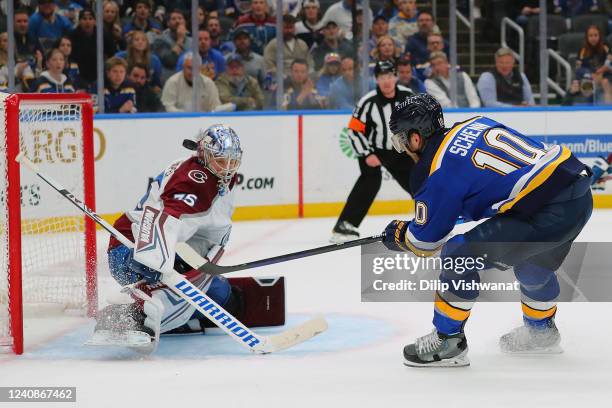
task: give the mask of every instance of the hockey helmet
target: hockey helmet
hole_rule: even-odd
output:
[[[393,61],[385,60],[381,61],[377,61],[375,65],[374,70],[375,77],[377,77],[381,75],[390,73],[394,75],[396,75],[396,70],[395,65]]]
[[[392,133],[392,140],[394,148],[399,152],[406,151],[406,147],[408,143],[410,134],[417,131],[426,140],[439,131],[444,129],[444,118],[441,106],[435,98],[428,94],[423,93],[408,97],[394,107],[390,119],[389,126]]]
[[[239,138],[235,131],[229,127],[221,124],[215,124],[204,130],[200,130],[195,138],[196,148],[196,154],[199,161],[219,179],[220,187],[222,193],[228,185],[241,164],[242,152]]]

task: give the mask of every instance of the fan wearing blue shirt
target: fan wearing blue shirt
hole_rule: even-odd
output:
[[[44,48],[47,49],[51,48],[56,41],[63,35],[71,33],[74,29],[73,25],[68,19],[63,16],[56,14],[56,4],[51,0],[38,0],[38,11],[33,14],[29,20],[28,34],[32,38],[38,38]]]
[[[226,62],[222,53],[212,48],[210,33],[206,30],[199,30],[199,52],[202,59],[201,72],[214,80],[222,73],[226,71]],[[185,53],[179,57],[176,68],[177,73],[182,69]]]

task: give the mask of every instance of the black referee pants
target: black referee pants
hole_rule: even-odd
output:
[[[347,221],[358,228],[373,202],[380,188],[382,180],[382,172],[381,167],[370,167],[366,164],[365,157],[359,157],[358,162],[361,173],[347,199],[347,201],[339,217],[338,222]],[[399,153],[394,150],[375,150],[374,154],[378,157],[380,161],[398,183],[406,192],[410,193],[409,182],[411,171],[415,163],[411,157],[404,153]]]

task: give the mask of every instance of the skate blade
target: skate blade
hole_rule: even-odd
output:
[[[83,343],[88,346],[115,346],[128,347],[136,349],[142,348],[145,349],[150,348],[152,343],[151,338],[148,334],[138,331],[115,332],[110,330],[98,330],[93,334],[89,340]]]
[[[414,362],[404,359],[404,365],[411,367],[424,368],[448,368],[463,367],[470,366],[470,361],[467,355],[467,349],[457,356],[450,359],[445,359],[440,361],[436,361],[425,363],[418,363]]]
[[[517,351],[509,350],[501,348],[501,351],[506,354],[515,355],[547,355],[562,354],[564,351],[560,345],[555,345],[553,346],[540,348],[529,350],[523,350]]]
[[[331,238],[330,238],[329,242],[335,244],[339,244],[353,240],[359,239],[359,236],[353,236],[342,234],[337,233],[333,233]]]

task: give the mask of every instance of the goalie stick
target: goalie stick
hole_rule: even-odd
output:
[[[161,282],[168,286],[171,290],[190,304],[201,313],[206,316],[216,325],[224,331],[234,340],[256,353],[265,354],[283,350],[303,342],[321,333],[327,329],[327,321],[322,317],[316,317],[302,324],[275,335],[263,336],[256,334],[220,306],[198,288],[177,272],[172,272],[162,274]],[[122,234],[98,215],[59,183],[49,176],[45,174],[20,151],[15,160],[25,165],[47,184],[63,196],[99,225],[118,239],[121,243],[129,248],[134,248],[134,243],[129,240]]]

